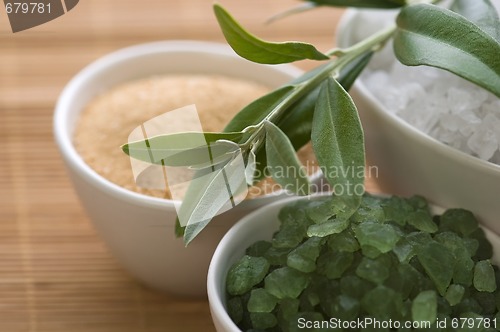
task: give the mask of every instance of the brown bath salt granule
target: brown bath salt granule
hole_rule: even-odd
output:
[[[248,103],[269,92],[269,88],[252,82],[220,76],[194,75],[176,75],[152,77],[120,85],[106,92],[92,100],[83,111],[77,124],[74,136],[74,143],[77,150],[87,164],[99,174],[110,181],[129,190],[156,197],[171,198],[169,191],[147,189],[136,186],[133,175],[129,158],[121,149],[121,145],[127,142],[129,134],[138,126],[155,117],[165,113],[188,105],[196,104],[203,130],[209,132],[221,131],[232,117]]]

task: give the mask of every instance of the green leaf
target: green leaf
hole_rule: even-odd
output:
[[[296,150],[299,149],[311,140],[311,135],[313,116],[316,102],[318,98],[321,89],[321,85],[318,86],[289,107],[285,115],[278,121],[277,125],[290,139]],[[356,79],[369,62],[374,52],[369,52],[362,55],[351,62],[340,71],[338,81],[347,92],[350,89]],[[321,66],[316,69],[305,74],[293,82],[296,84],[307,79],[311,73],[324,68]]]
[[[228,133],[233,132],[242,132],[246,127],[258,124],[286,98],[295,87],[292,85],[287,85],[271,92],[255,100],[241,110],[236,115],[227,125],[224,129],[224,132]]]
[[[183,237],[185,232],[185,227],[181,225],[178,217],[176,217],[175,228],[174,232],[177,239],[178,238]]]
[[[465,17],[498,41],[500,41],[500,20],[496,9],[489,0],[476,0],[472,1],[468,0],[455,0],[450,9]]]
[[[266,146],[267,164],[274,180],[278,183],[285,189],[291,192],[301,195],[305,195],[309,194],[310,188],[310,184],[305,167],[301,164],[289,139],[278,127],[269,121],[265,121],[266,139]]]
[[[227,41],[236,53],[244,58],[254,62],[268,64],[274,64],[287,63],[304,59],[319,60],[329,60],[328,56],[320,52],[311,44],[296,42],[287,42],[277,43],[264,41],[259,39],[245,30],[222,6],[215,4],[213,8],[217,19],[224,35]]]
[[[419,293],[415,298],[412,303],[411,311],[412,313],[412,320],[416,322],[429,322],[432,324],[436,321],[437,315],[437,295],[435,291],[431,290],[427,290]]]
[[[337,81],[330,77],[323,84],[315,109],[311,136],[313,149],[324,174],[327,179],[337,190],[336,194],[340,196],[349,195],[362,195],[357,186],[363,186],[364,176],[358,176],[359,171],[364,169],[365,161],[363,132],[356,108],[350,96]],[[336,188],[337,184],[341,188]]]
[[[368,52],[364,53],[350,62],[344,67],[341,70],[337,79],[337,80],[342,86],[348,92],[352,86],[357,78],[363,71],[370,61],[374,53],[372,50]]]
[[[239,132],[244,130],[248,126],[257,124],[261,121],[273,110],[288,97],[295,84],[299,84],[308,80],[320,71],[324,69],[324,65],[306,73],[288,84],[256,100],[241,110],[230,122],[223,131],[228,132]],[[311,130],[315,104],[322,86],[320,85],[294,103],[289,107],[283,117],[279,119],[277,125],[287,135],[294,146],[295,150],[299,149],[311,140]],[[355,80],[366,66],[371,58],[373,52],[368,52],[355,59],[341,70],[338,80],[341,85],[347,90],[351,87]],[[257,180],[262,179],[267,165],[265,149],[260,149],[256,154],[256,161],[257,169],[261,175]]]
[[[205,228],[212,218],[221,212],[227,205],[235,206],[234,197],[242,194],[247,188],[242,160],[241,156],[238,156],[209,173],[198,174],[192,179],[185,196],[182,204],[178,212],[178,216],[182,226],[185,226],[184,241],[187,245]]]
[[[184,132],[172,134],[156,136],[140,141],[129,143],[122,146],[122,150],[128,155],[133,158],[150,163],[167,166],[190,166],[209,163],[213,165],[228,159],[229,153],[234,152],[237,148],[236,144],[229,144],[225,141],[233,142],[237,142],[244,137],[244,133],[240,132],[213,133],[191,132]]]
[[[405,0],[307,0],[319,5],[333,6],[338,7],[350,7],[373,8],[377,8],[384,9],[393,8],[397,8],[405,5]]]
[[[419,4],[406,7],[402,9],[397,19],[397,28],[394,38],[394,51],[399,61],[408,66],[427,65],[447,70],[486,89],[500,97],[500,47],[500,43],[487,33],[464,17],[449,10],[437,6],[426,4]]]
[[[249,153],[247,160],[247,163],[245,167],[245,175],[246,183],[250,186],[254,184],[255,180],[255,172],[257,168],[256,160],[256,156],[253,150],[252,149]]]
[[[474,286],[478,291],[485,292],[494,292],[497,287],[495,277],[495,273],[493,268],[491,264],[488,260],[484,260],[476,263],[474,270],[474,278],[473,282]]]
[[[244,256],[231,267],[227,275],[226,287],[229,294],[234,295],[241,295],[251,290],[253,286],[258,284],[265,278],[270,266],[265,258],[259,257]]]

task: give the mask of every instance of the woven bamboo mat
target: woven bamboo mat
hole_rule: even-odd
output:
[[[224,41],[211,12],[211,1],[202,0],[180,1],[173,0],[119,1],[83,0],[71,12],[43,26],[15,34],[10,32],[5,11],[0,9],[0,188],[0,332],[37,332],[188,331],[214,331],[206,301],[175,298],[143,287],[120,268],[96,234],[72,190],[53,141],[51,129],[53,108],[58,95],[66,82],[82,67],[108,52],[133,44],[164,39],[195,39]],[[342,11],[329,9],[304,14],[267,27],[261,23],[270,15],[297,4],[297,1],[232,0],[224,2],[250,29],[260,35],[273,40],[293,39],[309,41],[324,49],[332,47],[334,28]],[[302,63],[301,68],[311,68],[311,63]]]

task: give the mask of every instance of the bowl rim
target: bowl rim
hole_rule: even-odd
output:
[[[216,278],[217,273],[221,270],[221,265],[224,261],[223,257],[228,245],[232,243],[234,235],[239,233],[253,220],[261,215],[266,213],[277,206],[281,206],[300,199],[310,199],[310,197],[318,197],[330,195],[332,194],[328,192],[320,193],[308,196],[296,196],[284,198],[261,207],[245,216],[235,223],[224,236],[217,246],[210,263],[207,278],[207,291],[210,309],[223,315],[217,315],[224,327],[230,331],[241,331],[235,323],[230,318],[222,301],[223,295],[217,291],[219,278]]]
[[[232,226],[219,243],[212,257],[209,267],[207,278],[207,291],[210,309],[213,316],[216,315],[223,327],[229,331],[241,331],[237,325],[231,319],[223,303],[224,294],[217,292],[219,279],[217,277],[217,273],[228,271],[221,271],[221,266],[225,260],[224,253],[226,253],[228,245],[234,242],[233,238],[235,234],[242,232],[252,222],[257,218],[271,210],[277,206],[283,206],[291,202],[303,199],[313,199],[319,197],[329,196],[333,194],[332,192],[322,192],[307,196],[299,196],[291,197],[279,200],[261,207],[260,208],[245,216]],[[500,236],[478,221],[479,227],[483,230],[487,239],[492,243],[497,243],[497,247],[493,246],[493,256],[491,260],[495,265],[500,265]],[[447,209],[428,201],[430,211],[432,215],[443,214]],[[384,198],[392,197],[390,194],[382,193],[373,193],[365,192],[371,195]],[[211,318],[215,321],[214,317]]]
[[[169,40],[144,43],[122,48],[98,58],[79,71],[64,87],[57,101],[53,117],[53,130],[55,141],[63,158],[69,166],[95,187],[99,187],[108,194],[132,204],[149,207],[168,208],[179,205],[181,201],[153,197],[126,189],[112,182],[100,175],[89,166],[75,149],[71,135],[66,129],[69,117],[73,110],[69,107],[83,86],[94,79],[95,75],[103,71],[113,64],[158,53],[190,52],[194,53],[215,55],[225,57],[240,58],[227,44],[194,40]],[[303,70],[288,64],[274,66],[266,65],[271,69],[279,73],[288,75],[293,78],[303,74]],[[281,191],[253,199],[252,201],[258,201],[269,196],[279,195]]]
[[[458,162],[467,164],[472,167],[476,167],[480,170],[496,176],[500,173],[500,165],[487,161],[452,147],[436,139],[413,126],[400,117],[386,110],[384,105],[374,96],[361,79],[357,79],[352,87],[353,91],[358,92],[367,102],[373,106],[374,111],[390,123],[391,125],[401,127],[413,138],[431,149],[436,150],[450,158]],[[347,43],[349,38],[347,37],[349,25],[363,12],[377,12],[372,10],[363,10],[352,8],[348,8],[340,20],[336,34],[336,39],[338,44]],[[344,45],[339,46],[344,47]]]

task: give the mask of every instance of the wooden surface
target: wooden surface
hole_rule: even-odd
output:
[[[83,67],[104,54],[133,44],[166,39],[191,39],[224,41],[211,12],[211,1],[205,0],[123,0],[117,1],[81,0],[79,5],[69,13],[42,26],[14,34],[10,30],[4,9],[0,9],[0,140],[2,148],[0,153],[0,332],[41,331],[95,332],[100,331],[214,331],[206,301],[174,298],[143,287],[120,268],[96,234],[72,190],[53,141],[51,124],[54,105],[61,90],[68,80]],[[324,51],[332,47],[334,30],[342,11],[329,8],[313,11],[267,26],[262,23],[268,16],[300,3],[292,0],[232,0],[222,2],[252,31],[263,37],[276,41],[291,39],[309,41]],[[300,63],[299,68],[312,68],[312,63]]]

